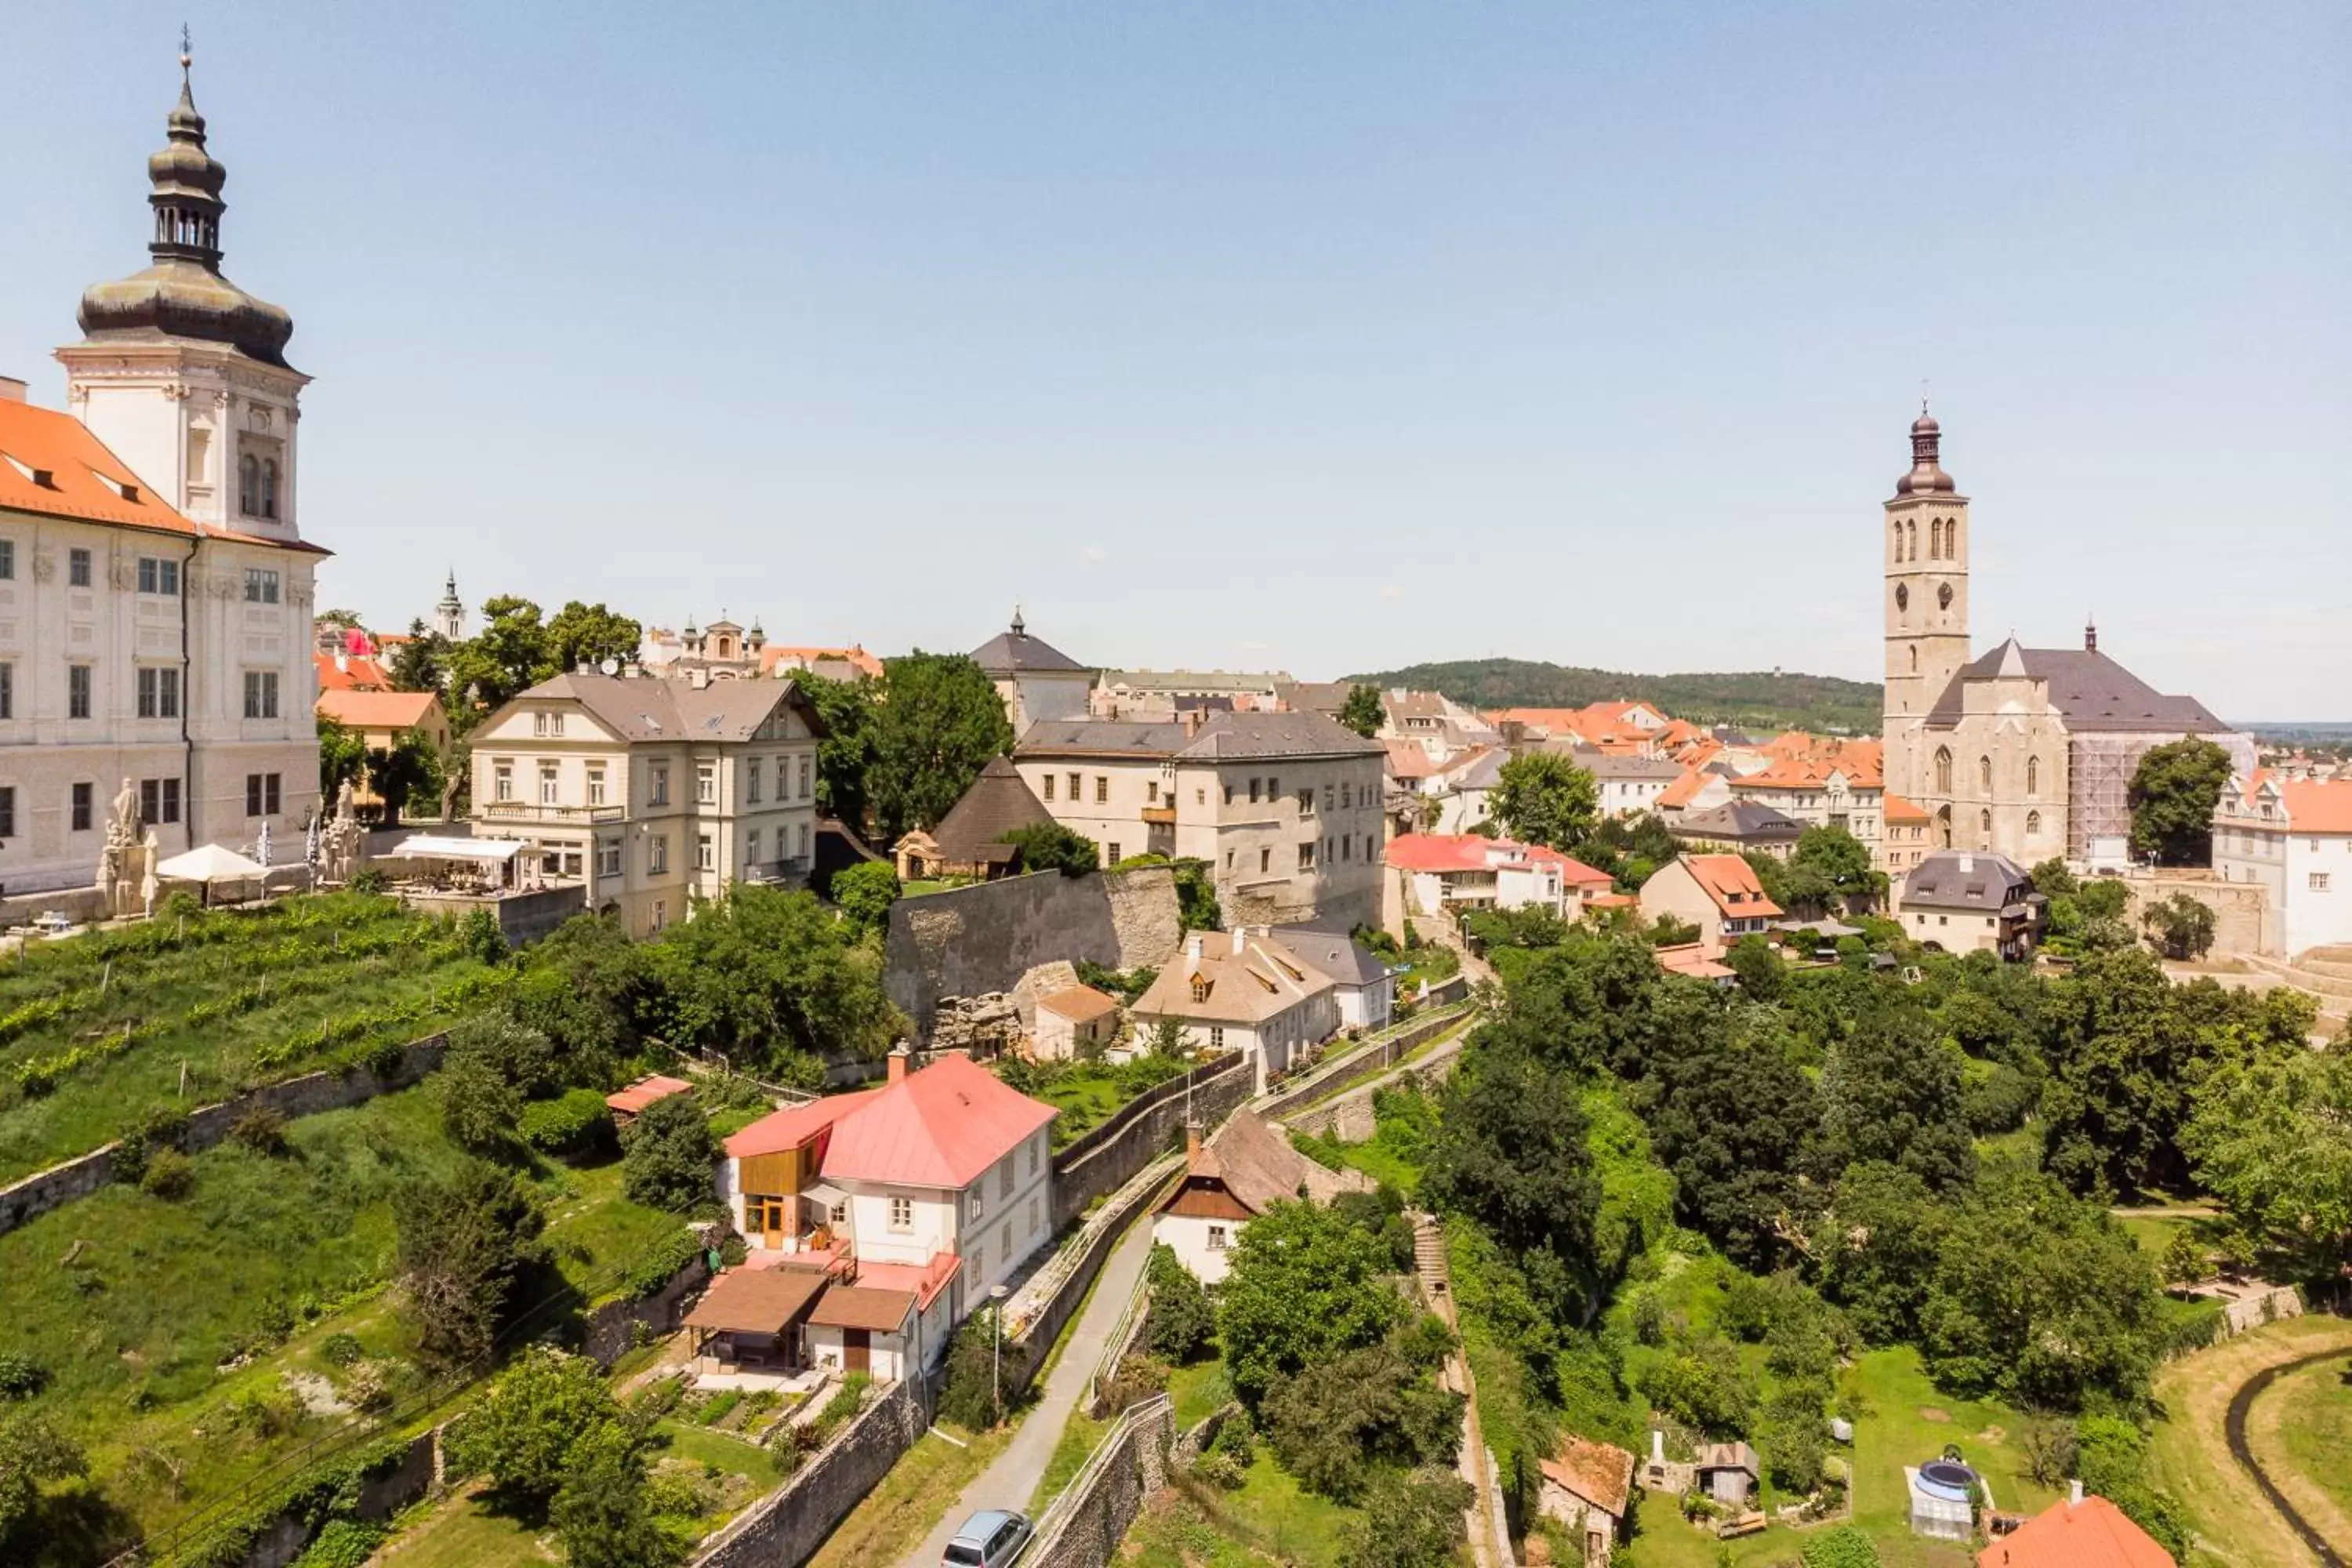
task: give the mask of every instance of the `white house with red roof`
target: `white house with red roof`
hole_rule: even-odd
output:
[[[2216,876],[2231,883],[2261,885],[2267,893],[2261,951],[2279,956],[2296,957],[2316,948],[2352,943],[2352,779],[2287,778],[2267,769],[2234,778],[2221,796],[2214,820],[2211,862]]]
[[[1611,876],[1549,847],[1475,835],[1411,834],[1390,841],[1387,860],[1402,879],[1409,907],[1425,914],[1489,909],[1507,910],[1536,905],[1570,919],[1612,890]]]
[[[1684,854],[1658,870],[1643,885],[1640,895],[1640,912],[1651,921],[1666,915],[1698,928],[1700,957],[1718,959],[1728,946],[1747,935],[1762,933],[1783,911],[1766,896],[1753,868],[1741,856],[1730,854]]]
[[[861,1289],[900,1291],[912,1298],[927,1355],[937,1353],[950,1329],[1049,1241],[1053,1229],[1051,1131],[1055,1108],[1024,1096],[967,1058],[951,1055],[912,1073],[903,1050],[889,1058],[889,1078],[882,1088],[825,1098],[765,1116],[726,1140],[719,1194],[750,1249],[750,1267],[806,1264],[827,1268]]]

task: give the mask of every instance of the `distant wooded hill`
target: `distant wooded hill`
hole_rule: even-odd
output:
[[[1880,725],[1883,698],[1880,685],[1799,673],[1752,672],[1639,675],[1508,658],[1423,664],[1346,678],[1361,683],[1437,691],[1474,708],[1574,707],[1614,700],[1645,700],[1676,719],[1758,729],[1796,728],[1861,734],[1875,733]]]

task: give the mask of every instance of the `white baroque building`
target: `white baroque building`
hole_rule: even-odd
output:
[[[284,362],[291,318],[234,286],[220,273],[223,167],[209,155],[182,58],[184,89],[167,121],[167,145],[150,159],[152,265],[127,279],[89,288],[78,313],[83,340],[61,349],[71,417],[26,404],[22,382],[0,382],[0,884],[9,895],[91,885],[104,839],[108,804],[128,780],[164,855],[206,842],[249,847],[266,822],[290,851],[319,795],[311,648],[314,564],[324,552],[300,537],[297,500],[299,395],[308,378]]]

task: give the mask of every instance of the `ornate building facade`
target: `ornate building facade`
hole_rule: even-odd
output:
[[[233,285],[220,273],[223,166],[210,156],[183,59],[183,92],[167,120],[167,145],[150,159],[152,264],[130,278],[89,288],[79,310],[83,340],[61,349],[70,416],[25,404],[19,388],[0,410],[0,883],[12,894],[89,885],[101,852],[107,803],[127,780],[163,855],[210,841],[248,848],[268,824],[289,847],[318,801],[311,621],[313,566],[323,552],[301,540],[297,497],[299,394],[309,379],[284,362],[291,318]]]
[[[1973,658],[1969,630],[1969,502],[1940,464],[1940,426],[1924,411],[1911,427],[1913,464],[1884,507],[1885,667],[1884,726],[1885,793],[1916,803],[1929,816],[1928,847],[1998,851],[2028,867],[2056,855],[2079,865],[2118,865],[2128,852],[2128,784],[2142,755],[2158,745],[2195,734],[2221,744],[2251,771],[2253,745],[2192,698],[2158,693],[2098,649],[2095,627],[2086,627],[2082,648],[2027,648],[2012,638]]]

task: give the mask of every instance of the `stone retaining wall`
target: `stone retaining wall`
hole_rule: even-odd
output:
[[[1005,1342],[1003,1369],[1008,1390],[1024,1390],[1036,1375],[1066,1324],[1083,1301],[1091,1284],[1129,1228],[1167,1187],[1181,1163],[1171,1161],[1165,1177],[1135,1183],[1124,1199],[1090,1217],[1081,1243],[1083,1249],[1041,1302],[1029,1310],[1018,1295],[1007,1306],[1006,1318],[1019,1327]]]
[[[1055,1154],[1053,1184],[1054,1215],[1056,1227],[1084,1214],[1096,1201],[1118,1191],[1159,1155],[1176,1144],[1182,1135],[1187,1102],[1204,1128],[1215,1126],[1247,1099],[1254,1079],[1247,1058],[1234,1052],[1227,1058],[1196,1068],[1137,1098],[1112,1118]]]
[[[583,1352],[607,1368],[635,1344],[637,1325],[644,1323],[655,1337],[667,1336],[681,1327],[685,1311],[710,1278],[706,1255],[698,1255],[677,1273],[663,1289],[650,1296],[613,1300],[589,1310],[584,1322]]]
[[[1450,1012],[1417,1018],[1376,1045],[1365,1048],[1334,1070],[1322,1076],[1311,1075],[1258,1102],[1254,1109],[1268,1120],[1283,1120],[1288,1110],[1337,1092],[1388,1069],[1416,1047],[1464,1020],[1467,1014]]]
[[[781,1486],[730,1523],[693,1558],[694,1568],[798,1568],[929,1427],[936,1394],[928,1379],[900,1381],[841,1429],[831,1441]]]
[[[1048,1510],[1035,1539],[1021,1559],[1023,1568],[1106,1568],[1117,1556],[1120,1542],[1150,1497],[1166,1484],[1169,1454],[1173,1439],[1172,1405],[1164,1394],[1130,1408],[1108,1434],[1083,1469]]]
[[[1288,1129],[1307,1133],[1335,1135],[1344,1142],[1358,1142],[1370,1139],[1376,1131],[1374,1101],[1380,1090],[1395,1087],[1406,1076],[1426,1084],[1438,1082],[1449,1076],[1459,1058],[1466,1035],[1441,1045],[1394,1077],[1373,1078],[1309,1109],[1281,1119]]]
[[[393,1074],[382,1078],[363,1066],[312,1074],[258,1088],[190,1112],[179,1147],[191,1153],[213,1147],[249,1111],[266,1106],[289,1120],[362,1104],[383,1093],[411,1086],[438,1067],[446,1049],[446,1035],[436,1034],[406,1045]],[[114,1142],[0,1188],[0,1235],[40,1215],[89,1195],[112,1182]]]

